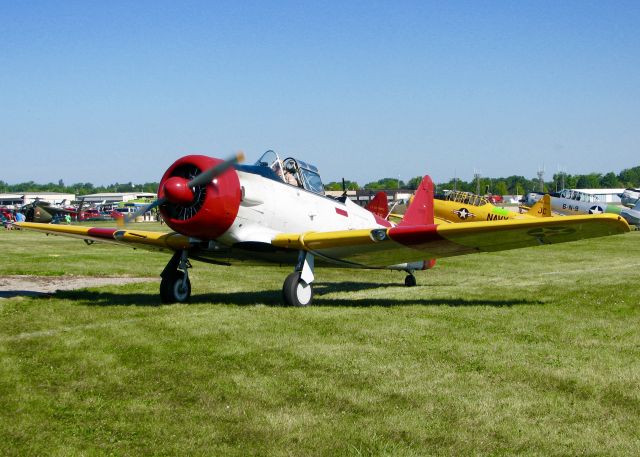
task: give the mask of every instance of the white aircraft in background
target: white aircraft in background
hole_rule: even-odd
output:
[[[557,213],[567,215],[590,214],[600,214],[607,213],[621,215],[629,224],[636,225],[640,225],[640,206],[630,209],[615,205],[600,202],[597,196],[574,190],[566,189],[558,193],[551,193],[551,209]],[[526,205],[531,205],[538,201],[544,194],[536,192],[531,192],[524,197],[523,202]]]
[[[636,207],[640,201],[640,189],[628,188],[621,193],[617,195],[621,198],[621,203],[625,206],[632,208]]]

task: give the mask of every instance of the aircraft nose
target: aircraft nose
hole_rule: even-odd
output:
[[[188,155],[179,159],[167,169],[160,182],[158,198],[165,202],[158,207],[167,225],[177,232],[198,239],[215,239],[231,227],[239,211],[242,192],[238,173],[232,166],[233,160],[224,160],[212,157],[199,155]]]
[[[172,203],[184,206],[188,206],[193,201],[194,197],[193,191],[187,185],[188,182],[185,178],[177,176],[169,177],[164,184],[164,188],[165,198]]]

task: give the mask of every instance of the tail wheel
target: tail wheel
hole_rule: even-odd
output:
[[[301,272],[294,272],[288,275],[284,283],[282,292],[284,301],[287,306],[307,306],[311,304],[313,299],[313,286],[307,283],[301,279]]]
[[[181,271],[177,270],[162,278],[160,289],[160,294],[162,303],[183,303],[189,300],[191,293],[191,286],[189,278],[187,277],[185,282],[185,273]]]

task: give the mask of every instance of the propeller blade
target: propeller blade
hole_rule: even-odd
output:
[[[241,150],[229,159],[201,173],[188,182],[188,187],[192,188],[210,183],[216,176],[218,176],[231,167],[237,163],[244,160],[244,153]]]
[[[164,203],[167,199],[161,198],[155,200],[151,203],[147,205],[142,207],[133,213],[126,215],[122,216],[124,217],[118,219],[118,225],[125,225],[136,219],[139,215],[140,216]]]
[[[244,154],[242,151],[238,151],[235,155],[219,164],[201,173],[186,184],[190,189],[201,185],[206,185],[233,165],[244,160]],[[123,227],[138,217],[167,202],[167,198],[158,198],[151,203],[142,207],[133,213],[117,219],[118,226]]]

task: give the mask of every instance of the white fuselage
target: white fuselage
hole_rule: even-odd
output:
[[[303,233],[313,231],[332,231],[382,227],[375,219],[372,213],[347,199],[346,203],[310,192],[302,188],[265,178],[259,175],[238,171],[243,195],[237,218],[227,232],[217,240],[230,245],[245,241],[258,241],[269,243],[277,233]]]

